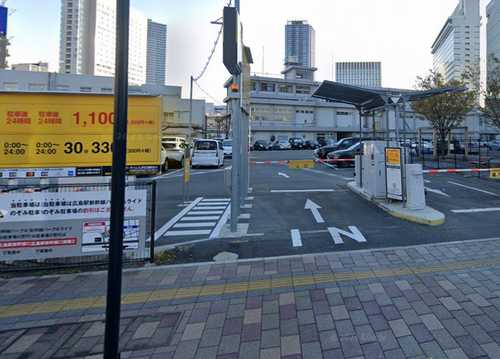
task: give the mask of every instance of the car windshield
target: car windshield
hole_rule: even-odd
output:
[[[195,150],[201,151],[205,151],[209,150],[214,151],[212,150],[217,150],[217,142],[215,141],[197,141],[195,144]]]
[[[163,143],[163,147],[166,149],[174,149],[178,146],[174,143]]]

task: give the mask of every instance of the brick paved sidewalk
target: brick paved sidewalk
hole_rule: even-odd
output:
[[[290,358],[434,358],[500,358],[500,240],[422,246],[410,248],[348,252],[218,264],[207,264],[176,267],[160,267],[127,271],[124,276],[124,291],[121,334],[122,358],[218,358]],[[105,281],[105,273],[84,274],[0,280],[0,358],[100,358],[102,354]]]

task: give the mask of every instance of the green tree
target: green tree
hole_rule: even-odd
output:
[[[490,124],[500,129],[500,60],[492,55],[488,60],[488,71],[486,88],[483,92],[484,102],[484,106],[481,106],[481,110],[485,115]]]
[[[473,89],[472,91],[452,92],[442,94],[420,100],[413,103],[413,107],[414,111],[426,117],[437,134],[438,140],[438,153],[443,155],[447,153],[447,138],[453,128],[460,127],[463,123],[466,115],[474,106],[477,102],[477,94]],[[417,77],[417,88],[420,90],[430,90],[451,87],[461,88],[465,86],[465,81],[451,81],[446,83],[440,73],[431,70],[430,73],[424,77]]]

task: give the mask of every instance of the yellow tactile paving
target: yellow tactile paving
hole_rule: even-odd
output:
[[[390,268],[370,271],[329,273],[259,280],[212,285],[195,286],[187,288],[167,289],[130,293],[123,296],[121,304],[135,304],[176,299],[182,299],[209,296],[218,296],[226,294],[243,293],[251,291],[284,288],[295,288],[313,285],[377,278],[402,276],[415,274],[443,272],[496,265],[500,262],[499,257],[485,259],[453,262],[426,266],[420,265],[413,267]],[[82,298],[50,301],[35,303],[6,305],[0,307],[0,318],[4,318],[34,314],[52,313],[63,311],[80,310],[90,308],[101,308],[105,306],[105,296],[100,296]]]

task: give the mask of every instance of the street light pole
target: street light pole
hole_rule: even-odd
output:
[[[114,107],[115,119],[113,131],[113,142],[114,146],[112,168],[111,193],[110,233],[109,254],[109,263],[107,281],[106,317],[104,341],[104,359],[120,359],[119,347],[122,273],[123,240],[125,193],[127,134],[128,104],[128,68],[130,0],[116,0],[116,55],[115,62]]]

